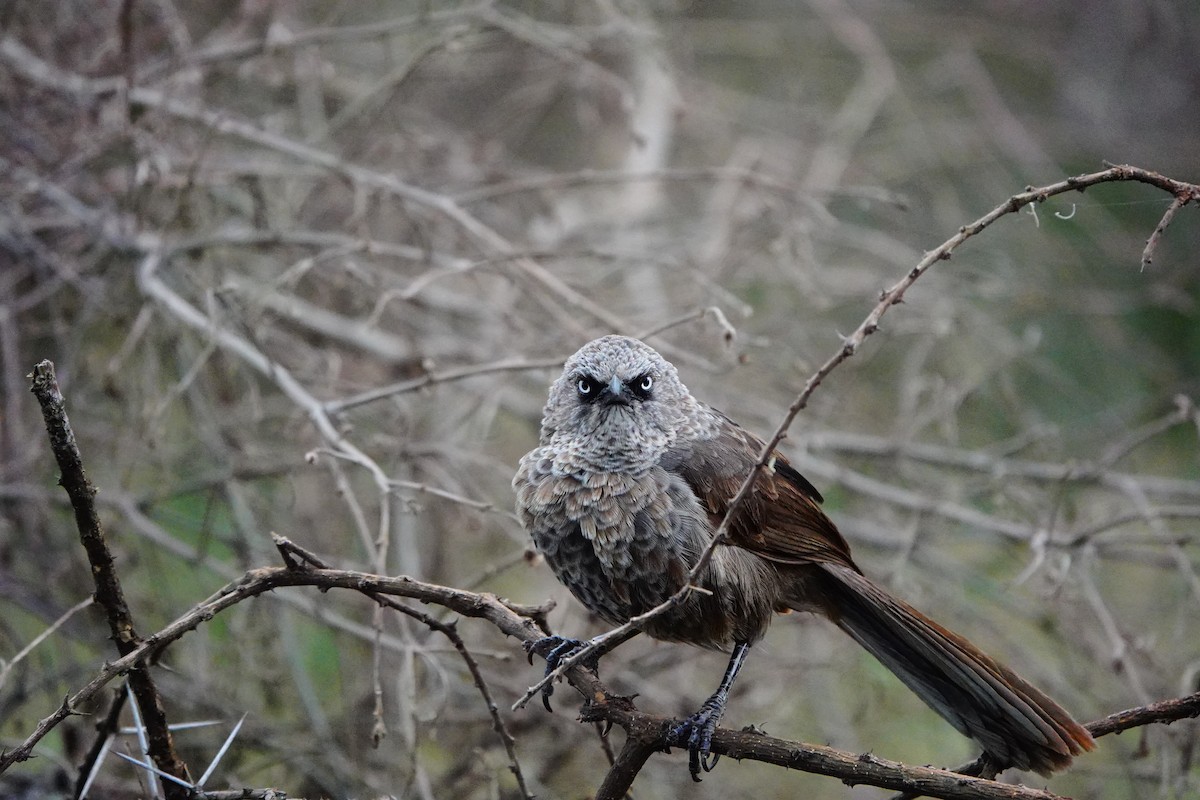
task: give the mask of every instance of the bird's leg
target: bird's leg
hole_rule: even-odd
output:
[[[706,772],[712,771],[720,756],[709,758],[713,734],[724,712],[731,688],[744,662],[750,647],[749,642],[737,642],[731,655],[726,671],[716,692],[704,702],[697,712],[672,729],[668,735],[668,744],[687,747],[689,752],[689,770],[693,779],[698,782],[701,768]]]
[[[545,652],[546,664],[544,676],[550,675],[563,661],[591,644],[591,640],[586,641],[554,635],[523,643],[531,664],[535,652]],[[552,680],[542,687],[542,699],[546,710],[552,712],[550,701],[554,689]],[[598,672],[598,661],[604,650],[599,650],[582,662],[583,666]]]

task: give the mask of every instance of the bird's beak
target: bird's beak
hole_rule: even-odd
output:
[[[602,400],[606,406],[619,405],[630,406],[630,399],[623,384],[615,375],[606,388]]]

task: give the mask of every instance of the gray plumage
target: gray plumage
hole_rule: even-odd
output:
[[[642,341],[610,335],[585,346],[566,363],[562,376],[552,385],[544,413],[539,447],[522,458],[514,481],[519,517],[556,576],[584,605],[610,623],[619,624],[658,605],[683,586],[686,577],[713,534],[708,511],[673,466],[678,466],[696,443],[716,440],[723,419],[690,395],[673,366]],[[777,577],[771,564],[743,550],[720,548],[697,584],[712,594],[692,593],[686,602],[646,627],[652,637],[727,650],[737,641],[756,641],[764,634],[772,613]],[[592,381],[595,397],[580,396],[580,380]]]

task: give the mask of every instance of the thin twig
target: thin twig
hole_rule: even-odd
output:
[[[509,768],[517,781],[522,797],[531,800],[533,796],[527,786],[515,749],[515,740],[502,719],[489,687],[476,660],[457,631],[455,623],[442,622],[432,616],[379,593],[364,591],[366,595],[377,602],[380,606],[392,609],[408,616],[448,639],[464,662],[479,692],[492,719],[493,728],[501,740],[509,759]],[[316,555],[300,547],[284,537],[273,534],[275,543],[285,557],[295,556],[320,569],[328,569],[327,565]]]
[[[336,414],[352,408],[397,395],[415,391],[441,383],[462,380],[495,372],[522,371],[551,368],[561,365],[566,358],[553,357],[546,359],[516,359],[447,370],[435,373],[431,371],[420,377],[369,390],[350,397],[324,403],[324,408],[327,413]]]
[[[0,660],[4,664],[0,669],[0,690],[4,686],[12,669],[43,641],[56,631],[78,612],[92,605],[95,601],[93,597],[89,597],[70,608],[35,637],[24,647],[8,661]]]
[[[84,795],[97,775],[103,762],[103,758],[120,727],[119,722],[128,694],[125,690],[117,689],[113,694],[113,698],[108,710],[95,726],[96,738],[84,759],[79,765],[75,788],[74,799]]]
[[[1118,489],[1132,481],[1148,492],[1159,494],[1200,499],[1200,481],[1131,474],[1108,470],[1088,463],[1073,463],[1069,464],[1004,457],[985,450],[970,450],[920,442],[906,441],[900,442],[889,438],[837,431],[805,432],[802,449],[879,457],[887,456],[941,466],[952,467],[1005,478],[1021,478],[1034,481],[1053,483],[1067,482],[1098,485],[1108,488]]]
[[[762,188],[793,198],[801,198],[805,195],[802,187],[756,170],[736,167],[710,167],[706,168],[665,168],[641,171],[583,169],[574,172],[531,175],[478,187],[457,193],[453,198],[460,204],[470,204],[507,195],[536,191],[559,190],[573,187],[650,182],[732,181]]]
[[[1101,456],[1100,463],[1106,468],[1118,462],[1143,443],[1176,426],[1188,422],[1195,413],[1195,406],[1187,395],[1177,395],[1175,399],[1175,408],[1157,420],[1153,420],[1129,432],[1108,447]]]
[[[721,331],[722,339],[726,345],[731,345],[736,337],[736,329],[729,322],[723,311],[717,306],[709,306],[676,317],[638,334],[637,338],[644,340],[661,334],[680,325],[709,316],[713,317]]]
[[[1150,266],[1163,234],[1181,208],[1189,202],[1197,199],[1193,194],[1181,193],[1172,201],[1155,229],[1147,240],[1141,259],[1141,270],[1143,271]]]

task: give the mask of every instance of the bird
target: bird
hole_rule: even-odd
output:
[[[958,731],[975,741],[997,769],[1013,767],[1049,775],[1095,745],[1090,733],[1054,700],[959,635],[943,627],[865,576],[853,560],[848,542],[822,508],[822,494],[777,451],[757,470],[765,442],[690,393],[673,365],[646,342],[612,334],[586,343],[565,362],[561,375],[550,386],[537,446],[520,460],[513,482],[518,517],[547,565],[583,606],[614,626],[656,607],[683,588],[703,552],[709,547],[740,486],[755,471],[752,489],[734,510],[723,538],[680,602],[645,622],[641,629],[652,638],[731,653],[719,687],[694,714],[667,730],[664,746],[687,747],[693,780],[717,764],[710,744],[751,646],[762,639],[777,612],[811,612],[825,617],[855,640]],[[547,654],[547,673],[587,642],[549,635],[533,648]]]

